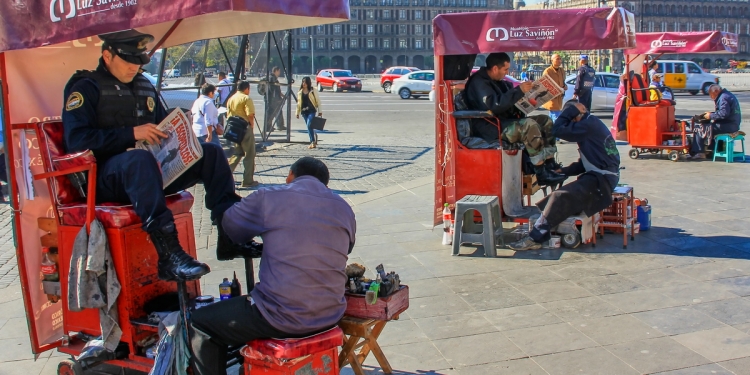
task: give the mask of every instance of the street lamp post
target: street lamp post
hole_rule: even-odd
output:
[[[314,36],[310,35],[310,39],[311,57],[311,74],[314,75],[315,75],[314,63],[314,46],[313,41],[314,43],[313,37]]]

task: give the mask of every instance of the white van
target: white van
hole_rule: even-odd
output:
[[[716,75],[705,72],[699,65],[692,61],[674,60],[657,60],[658,66],[658,72],[664,74],[663,82],[665,86],[669,87],[675,91],[687,91],[694,96],[700,92],[708,96],[708,87],[712,84],[719,83],[719,79]]]

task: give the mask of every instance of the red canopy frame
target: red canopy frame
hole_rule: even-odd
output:
[[[596,8],[592,9],[568,9],[488,12],[441,14],[433,20],[435,55],[435,89],[436,93],[435,144],[435,178],[434,225],[442,223],[442,211],[444,202],[452,205],[465,194],[497,195],[503,208],[502,185],[502,170],[504,150],[486,149],[468,149],[458,141],[452,98],[455,92],[463,88],[464,80],[469,77],[477,54],[500,52],[611,49],[633,49],[636,45],[634,15],[623,8]]]

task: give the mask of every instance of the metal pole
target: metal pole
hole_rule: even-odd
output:
[[[287,76],[287,80],[288,84],[287,89],[287,103],[286,132],[287,137],[286,141],[289,142],[291,139],[291,98],[293,90],[292,83],[293,85],[293,78],[292,71],[294,68],[292,58],[293,60],[292,51],[292,45],[293,41],[292,30],[287,30],[287,59],[288,63]]]
[[[312,34],[310,36],[311,60],[311,74],[314,75],[315,75],[314,63],[315,56],[314,58],[314,40]],[[312,27],[311,29],[311,34],[312,32]]]
[[[270,66],[270,60],[271,48],[270,44],[271,40],[271,32],[267,32],[266,39],[266,83],[267,87],[266,89],[266,93],[264,97],[265,101],[264,120],[262,137],[265,142],[268,138],[268,134],[270,130],[266,128],[268,128],[268,124],[271,118],[269,113],[270,107],[270,73],[271,75]]]
[[[156,90],[160,95],[163,80],[163,76],[165,69],[168,49],[167,48],[163,48],[161,54],[160,68],[157,78],[157,85]]]

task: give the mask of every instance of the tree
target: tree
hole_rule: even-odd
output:
[[[212,40],[209,46],[209,48],[206,66],[210,66],[227,67],[227,62],[218,40]],[[230,59],[231,65],[234,66],[239,53],[239,46],[230,38],[222,38],[221,42],[226,52],[226,56]]]
[[[330,68],[331,61],[329,57],[324,56],[319,59],[319,64],[316,64],[316,67],[320,69]]]
[[[433,69],[434,67],[434,56],[430,55],[425,57],[424,62],[425,68],[429,69]]]

